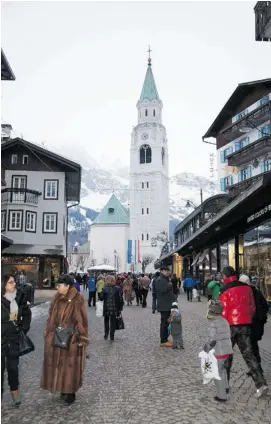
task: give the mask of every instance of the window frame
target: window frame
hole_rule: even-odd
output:
[[[24,154],[22,158],[22,164],[24,165],[28,165],[29,161],[29,155]],[[26,157],[27,161],[25,164],[24,160]]]
[[[11,157],[11,164],[13,165],[17,165],[18,163],[18,154],[12,154]],[[14,159],[16,156],[16,162],[13,161],[13,157]]]
[[[58,200],[59,198],[59,179],[45,179],[44,182],[44,188],[43,199],[46,200]],[[48,197],[47,194],[47,183],[52,183],[55,182],[56,184],[56,197]]]
[[[150,145],[148,144],[144,144],[140,146],[139,151],[139,163],[140,165],[152,163],[152,149]],[[147,153],[148,150],[148,155]]]
[[[144,234],[142,233],[141,237],[141,241],[144,241]]]
[[[7,223],[7,210],[1,210],[1,231],[4,231],[2,232],[6,231]]]
[[[144,189],[144,183],[143,181],[141,187],[142,185],[142,189]]]
[[[8,219],[8,231],[13,231],[22,232],[23,230],[23,225],[24,211],[21,209],[10,210],[12,209],[9,210]],[[20,215],[20,228],[11,228],[12,214],[14,213],[19,213]]]
[[[57,234],[58,228],[58,213],[56,212],[43,212],[42,229],[42,233],[45,234]],[[55,229],[54,231],[50,230],[46,230],[45,228],[46,220],[46,216],[48,215],[54,215],[55,217]]]
[[[37,212],[34,211],[26,210],[25,223],[25,232],[34,233],[36,233],[37,229]],[[27,228],[27,220],[28,214],[33,214],[35,216],[34,223],[34,229],[31,229]]]
[[[141,213],[142,211],[142,215],[144,215],[144,208],[140,208],[142,209]]]
[[[149,214],[149,208],[147,206],[146,210],[146,214]]]

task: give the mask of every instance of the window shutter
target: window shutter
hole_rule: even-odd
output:
[[[225,192],[225,180],[226,179],[222,178],[220,180],[220,188],[222,192]]]
[[[248,166],[248,178],[251,178],[252,176],[252,166],[250,166],[252,165]]]
[[[241,182],[242,180],[242,173],[240,170],[238,173],[238,182]]]
[[[228,176],[230,177],[230,185],[233,185],[233,176],[232,175]]]
[[[229,155],[233,153],[233,148],[234,147],[230,146],[228,151],[228,155]]]
[[[264,160],[261,160],[260,165],[260,169],[261,173],[265,172],[265,164]]]
[[[221,151],[220,154],[220,161],[221,163],[225,163],[225,156],[224,151]]]
[[[249,143],[249,137],[246,137],[243,141],[243,147],[247,146]]]

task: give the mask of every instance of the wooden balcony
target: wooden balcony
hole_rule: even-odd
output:
[[[237,183],[227,187],[226,189],[231,199],[235,198],[240,195],[246,190],[250,187],[255,183],[261,179],[262,177],[271,173],[271,171],[266,171],[268,172],[261,173],[245,180],[241,182]]]
[[[246,121],[252,121],[257,128],[259,126],[270,119],[271,103],[269,100],[266,104],[261,105],[251,112],[244,116],[239,120],[233,123],[221,132],[219,136],[230,142],[242,135],[242,131],[240,131],[240,127],[246,126]]]
[[[269,1],[258,1],[254,9],[255,13],[255,40],[258,41],[271,41],[271,2]]]
[[[42,193],[34,190],[25,189],[11,188],[6,188],[1,190],[1,200],[2,204],[6,204],[10,203],[17,204],[21,204],[25,203],[28,204],[37,205],[38,203],[39,197]]]
[[[244,164],[252,161],[259,158],[261,156],[271,152],[271,135],[265,135],[265,136],[246,146],[229,155],[227,158],[229,166],[240,166]]]

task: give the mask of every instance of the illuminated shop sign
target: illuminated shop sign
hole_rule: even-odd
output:
[[[271,211],[271,204],[269,205],[264,208],[253,214],[247,218],[247,223],[249,223],[257,219]]]

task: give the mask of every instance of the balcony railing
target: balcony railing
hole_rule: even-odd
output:
[[[239,166],[257,159],[261,156],[271,151],[271,139],[270,135],[265,135],[265,136],[231,154],[227,157],[229,166]]]
[[[227,187],[226,189],[228,192],[231,199],[236,197],[238,196],[259,180],[266,174],[270,173],[270,171],[266,171],[266,172],[261,173],[245,180]]]
[[[242,135],[242,132],[240,132],[240,128],[245,125],[248,120],[253,122],[256,128],[260,125],[270,119],[271,102],[269,101],[268,103],[261,105],[257,108],[248,114],[244,116],[239,120],[237,122],[233,123],[228,127],[221,132],[221,136],[226,140],[230,142]]]
[[[271,41],[271,2],[269,1],[258,1],[254,9],[255,11],[255,40],[258,41]]]
[[[19,204],[23,203],[38,204],[38,199],[41,194],[42,193],[34,190],[25,189],[11,188],[6,188],[1,190],[1,202],[6,204],[9,203],[15,203]]]

